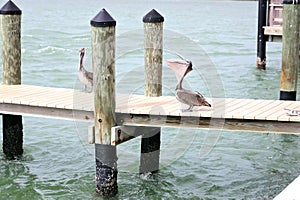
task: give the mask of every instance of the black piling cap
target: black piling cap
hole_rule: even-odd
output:
[[[108,12],[104,9],[103,9],[91,20],[90,24],[95,27],[103,27],[116,26],[116,22]]]
[[[10,0],[0,9],[0,14],[13,15],[21,15],[22,13],[22,11]]]
[[[146,23],[153,23],[164,22],[164,17],[159,14],[155,9],[153,9],[143,17],[143,22]]]

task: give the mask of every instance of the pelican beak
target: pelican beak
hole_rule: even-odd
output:
[[[211,104],[207,102],[205,102],[205,106],[211,107]]]
[[[85,48],[81,48],[83,49],[79,49],[81,50],[78,52],[83,53],[85,52]]]
[[[192,70],[192,63],[191,61],[181,60],[166,60],[166,64],[174,71],[177,76],[177,77],[181,77],[185,76],[188,72]]]

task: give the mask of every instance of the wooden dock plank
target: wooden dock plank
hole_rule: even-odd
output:
[[[132,94],[118,94],[116,97],[116,101],[117,105],[122,105],[128,103],[128,101],[131,97]]]
[[[257,117],[259,114],[264,113],[273,108],[274,104],[275,105],[277,101],[275,100],[261,100],[265,102],[258,104],[258,106],[253,108],[253,110],[250,110],[250,112],[246,114],[245,115],[245,119],[258,119]],[[252,118],[253,117],[255,118]]]
[[[223,98],[215,98],[209,99],[213,107],[194,107],[192,112],[186,112],[181,109],[188,108],[176,100],[175,96],[148,97],[143,95],[131,94],[116,94],[116,115],[125,117],[134,116],[136,124],[147,124],[151,126],[151,123],[163,125],[173,126],[177,123],[184,123],[184,126],[213,128],[209,125],[212,118],[220,121],[220,123],[225,123],[225,127],[230,128],[238,125],[240,129],[260,131],[258,130],[281,132],[300,132],[296,129],[300,124],[300,116],[288,116],[288,111],[284,108],[296,109],[300,110],[300,102],[294,101],[264,100],[245,99]],[[0,113],[7,114],[14,114],[61,118],[65,119],[89,121],[93,121],[93,94],[72,89],[62,88],[55,88],[25,85],[18,85],[14,86],[0,85]],[[121,121],[128,124],[133,123],[131,118]],[[292,127],[287,125],[293,121]],[[268,126],[263,125],[269,123]]]
[[[251,110],[257,106],[259,104],[263,102],[259,100],[254,100],[250,99],[252,100],[245,100],[245,104],[237,109],[236,109],[232,111],[231,112],[232,118],[241,119],[245,119],[245,114],[249,112],[249,110]],[[252,119],[252,116],[251,117]]]
[[[278,102],[278,106],[277,104],[276,107],[273,108],[269,110],[271,111],[265,113],[266,118],[264,119],[269,120],[278,120],[278,117],[283,114],[287,112],[285,111],[287,110],[283,109],[293,104],[293,102],[289,101]]]
[[[285,102],[282,101],[271,101],[273,102],[269,102],[271,103],[265,107],[266,108],[260,111],[257,111],[256,115],[255,113],[255,119],[258,120],[266,120],[266,117],[271,114],[274,113],[274,109],[275,109],[279,106]],[[281,109],[283,108],[278,108]]]
[[[2,92],[10,95],[3,98],[5,103],[10,103],[29,105],[33,105],[38,106],[40,105],[36,103],[40,103],[45,102],[41,99],[50,99],[52,94],[53,98],[57,98],[57,94],[53,93],[53,89],[45,87],[46,88],[41,87],[37,87],[35,86],[31,87],[24,85],[19,85],[21,86],[16,86],[8,87],[10,88],[4,86],[4,92]]]
[[[69,94],[65,92],[63,93],[51,93],[51,90],[47,89],[49,90],[41,91],[40,92],[34,94],[20,97],[16,98],[14,98],[12,103],[16,102],[20,102],[20,104],[30,105],[35,106],[54,107],[56,106],[48,106],[48,104],[54,101],[56,101],[60,99],[69,99]]]
[[[282,36],[282,26],[267,26],[263,27],[264,29],[264,33],[265,35],[269,35]]]
[[[19,97],[22,97],[32,95],[37,93],[40,91],[32,90],[29,89],[27,90],[25,89],[27,88],[19,85],[13,86],[8,87],[4,85],[2,85],[2,90],[0,96],[0,98],[3,100],[0,102],[12,103],[13,101],[13,99],[15,99]]]
[[[181,107],[180,101],[179,103],[176,98],[174,97],[176,96],[169,96],[169,98],[168,96],[169,104],[165,106],[164,107],[166,115],[172,115],[173,112],[175,115],[179,115],[179,111],[180,113],[182,108]],[[175,111],[176,113],[176,114],[174,113]]]
[[[118,105],[117,108],[121,113],[133,112],[136,113],[136,108],[139,103],[144,103],[142,102],[147,101],[147,97],[146,97],[142,95],[133,95],[133,94],[128,97],[127,102],[125,100],[124,104]],[[150,99],[149,96],[148,99]]]
[[[212,108],[213,108],[211,112],[211,117],[216,118],[225,118],[225,114],[226,110],[230,109],[231,108],[236,105],[239,100],[231,98],[215,98],[217,99],[212,99]],[[204,114],[203,116],[205,116]]]
[[[252,107],[246,110],[245,111],[243,115],[243,118],[246,119],[252,119],[254,120],[257,113],[258,112],[260,112],[266,108],[272,101],[266,100],[255,100],[256,104]]]
[[[168,114],[171,115],[182,116],[182,107],[180,103],[178,102],[176,103],[175,103],[171,106],[170,107],[168,110]]]
[[[242,109],[246,106],[251,104],[254,101],[251,99],[235,99],[232,103],[232,105],[230,106],[224,105],[226,106],[225,109],[225,113],[224,118],[233,118],[235,113],[236,114],[239,113],[240,109]]]
[[[235,105],[235,100],[237,99],[231,98],[215,98],[210,100],[212,107],[214,107],[215,110],[221,110],[223,111],[224,109],[225,104],[228,107],[233,107],[231,106]]]
[[[84,92],[76,90],[75,90],[73,94],[73,100],[72,109],[80,110],[84,110],[93,111],[94,107],[94,98],[93,93],[84,93],[84,95],[81,94]]]
[[[292,106],[288,107],[290,106],[285,107],[281,113],[279,113],[278,120],[279,121],[289,121],[300,122],[300,117],[298,116],[290,116],[288,113],[289,111],[285,109],[289,109],[298,110],[300,114],[300,102],[292,102]]]

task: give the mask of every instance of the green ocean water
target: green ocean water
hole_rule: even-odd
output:
[[[57,1],[14,0],[22,10],[22,84],[83,89],[77,78],[78,50],[83,47],[87,49],[86,67],[91,70],[91,41],[90,20],[104,7],[117,21],[117,33],[116,88],[117,92],[143,94],[143,28],[142,17],[153,8],[165,17],[164,27],[164,59],[176,58],[176,52],[193,61],[195,70],[186,77],[185,86],[201,91],[207,97],[221,97],[267,99],[278,99],[281,62],[281,43],[267,43],[267,71],[255,70],[256,50],[257,2],[249,1],[158,0],[142,1],[135,0],[120,1],[73,0]],[[114,199],[272,199],[300,174],[300,138],[296,135],[279,135],[271,132],[267,134],[248,132],[215,131],[207,129],[162,128],[160,172],[156,174],[138,175],[139,163],[140,137],[118,146],[118,175],[119,195]],[[0,199],[102,199],[95,194],[95,173],[94,146],[88,144],[87,131],[88,123],[29,117],[24,117],[24,154],[21,159],[12,161],[5,159],[1,148],[0,153]],[[163,73],[163,95],[173,95],[176,82],[176,76],[164,64]],[[2,122],[0,118],[0,141],[2,144]],[[2,5],[7,1],[0,1]]]

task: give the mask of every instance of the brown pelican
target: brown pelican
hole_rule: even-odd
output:
[[[85,53],[85,48],[83,48],[79,51],[80,53],[80,57],[78,71],[78,77],[80,81],[84,84],[84,91],[86,91],[86,87],[89,86],[93,87],[93,74],[92,72],[88,72],[84,67],[83,65],[83,61]]]
[[[211,107],[211,106],[206,100],[199,92],[195,91],[193,91],[182,88],[182,83],[185,76],[191,71],[192,71],[192,63],[191,61],[183,60],[167,60],[166,63],[175,73],[178,76],[179,80],[175,90],[175,95],[178,101],[185,104],[189,105],[189,107],[186,111],[192,111],[194,105],[195,106],[206,106]]]

